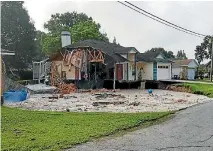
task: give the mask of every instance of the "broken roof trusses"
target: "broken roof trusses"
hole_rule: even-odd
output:
[[[83,48],[84,49],[80,48],[76,48],[71,51],[67,50],[65,50],[65,52],[63,56],[64,57],[63,61],[64,61],[66,65],[72,65],[78,68],[83,69],[81,68],[85,65],[82,64],[87,64],[87,62],[99,62],[104,63],[104,55],[103,51],[95,49]]]

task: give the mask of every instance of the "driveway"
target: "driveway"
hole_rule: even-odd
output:
[[[77,147],[67,150],[70,151],[116,151],[114,150],[123,151],[213,151],[213,101],[211,102],[189,108],[180,112],[172,119],[159,125],[155,125],[147,128],[131,132],[121,137],[109,138],[105,138],[98,141],[91,142],[76,146]]]

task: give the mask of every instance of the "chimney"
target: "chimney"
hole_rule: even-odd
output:
[[[66,31],[62,31],[61,34],[61,40],[62,48],[66,46],[71,45],[71,36],[70,32]]]

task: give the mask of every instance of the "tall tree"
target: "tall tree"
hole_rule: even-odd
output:
[[[69,13],[71,12],[69,12],[62,14],[58,14],[52,15],[50,20],[46,23],[45,22],[44,27],[48,30],[48,34],[44,35],[42,39],[42,51],[47,54],[49,55],[61,48],[61,42],[60,37],[61,31],[66,30],[70,32],[71,33],[72,41],[73,44],[79,41],[88,39],[92,39],[105,41],[109,41],[109,40],[106,33],[101,33],[100,31],[101,25],[95,22],[94,22],[92,18],[87,16],[86,14],[81,13],[79,14],[75,12]]]
[[[150,52],[148,51],[155,52],[161,52],[166,58],[170,59],[174,59],[175,57],[172,51],[167,51],[163,48],[153,48],[145,52]]]
[[[196,46],[195,53],[195,58],[199,61],[197,62],[201,62],[205,59],[210,59],[211,57],[212,44],[211,43],[211,38],[213,38],[213,36],[206,36],[203,40],[203,41],[200,45]]]
[[[176,59],[181,59],[179,60],[186,59],[187,59],[186,55],[184,51],[185,50],[180,50],[177,52]]]
[[[92,21],[93,20],[92,17],[88,17],[87,15],[83,13],[79,13],[78,15],[78,13],[74,11],[75,12],[68,12],[61,14],[58,13],[51,15],[51,19],[44,24],[44,28],[48,30],[51,33],[57,33],[58,35],[58,31],[60,33],[61,31],[66,29],[80,22],[88,21]],[[99,27],[100,29],[100,26],[101,25],[97,24]]]
[[[31,63],[33,58],[36,54],[35,50],[36,48],[35,40],[36,34],[34,25],[30,19],[30,18],[27,11],[23,6],[24,1],[2,1],[1,4],[1,47],[8,50],[13,51],[15,52],[15,56],[6,58],[6,64],[10,66],[19,70],[24,68],[28,66],[29,63]]]

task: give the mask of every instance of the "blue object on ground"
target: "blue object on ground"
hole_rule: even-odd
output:
[[[152,93],[152,89],[149,89],[148,92],[149,93],[151,94]]]
[[[3,94],[4,98],[4,101],[7,102],[18,102],[26,100],[27,96],[27,92],[28,91],[24,90],[17,91],[10,90],[8,91]]]

